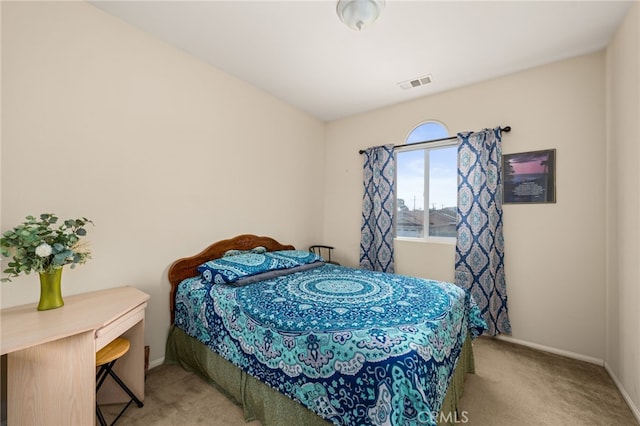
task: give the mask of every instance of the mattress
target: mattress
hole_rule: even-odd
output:
[[[313,412],[320,418],[337,425],[378,424],[435,424],[466,340],[482,332],[484,324],[479,311],[469,294],[453,284],[405,276],[368,271],[327,264],[306,270],[238,286],[208,282],[199,276],[184,280],[177,289],[175,327],[248,375]]]

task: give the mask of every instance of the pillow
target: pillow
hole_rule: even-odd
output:
[[[274,258],[278,259],[285,263],[290,263],[294,266],[296,266],[313,263],[314,262],[324,262],[324,259],[320,256],[311,252],[302,250],[283,250],[279,251],[268,252],[267,254]]]
[[[198,272],[200,272],[204,281],[214,283],[233,283],[242,277],[254,275],[271,270],[281,269],[287,267],[283,262],[275,258],[265,256],[268,253],[249,253],[251,252],[214,259],[198,266]]]
[[[305,264],[290,268],[267,271],[256,275],[241,277],[235,282],[231,284],[239,287],[257,282],[295,273],[318,267],[325,265],[324,262],[317,261],[309,264]]]
[[[233,255],[233,254],[209,261],[203,264],[198,267],[198,272],[202,274],[203,281],[209,283],[233,283],[241,278],[255,275],[270,271],[291,268],[315,262],[323,262],[322,257],[307,251],[293,250],[278,251],[261,253],[245,252]]]
[[[224,253],[223,257],[233,256],[246,253],[256,253],[261,254],[267,252],[266,248],[262,246],[258,246],[249,250],[234,250],[236,249],[229,250]]]

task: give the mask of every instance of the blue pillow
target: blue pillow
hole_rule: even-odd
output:
[[[209,283],[234,283],[243,277],[247,277],[270,271],[297,267],[303,265],[324,261],[321,257],[311,252],[298,250],[284,250],[264,253],[246,252],[240,252],[240,254],[232,254],[206,262],[198,267],[198,272],[201,273],[203,281]]]
[[[267,254],[274,258],[278,259],[285,263],[290,263],[294,266],[296,266],[318,262],[324,262],[324,259],[320,256],[308,251],[300,250],[283,250],[279,251],[268,252]]]
[[[271,270],[281,269],[288,266],[278,259],[266,256],[267,253],[243,253],[237,255],[224,257],[206,262],[198,267],[198,272],[200,272],[204,281],[214,283],[232,283],[243,277],[254,275]]]
[[[266,248],[262,246],[258,246],[249,250],[234,250],[236,249],[229,250],[224,253],[223,257],[233,256],[246,253],[257,253],[261,254],[267,252]]]
[[[325,265],[325,262],[312,262],[314,263],[307,264],[285,269],[273,270],[255,275],[240,278],[234,283],[232,285],[240,287],[246,285],[279,277],[292,274],[298,272],[304,271]]]

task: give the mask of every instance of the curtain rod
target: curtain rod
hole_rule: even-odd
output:
[[[412,146],[430,143],[443,141],[452,140],[457,138],[457,136],[451,136],[453,137],[449,137],[431,140],[418,142],[413,143],[409,144],[394,145],[394,148],[398,148],[408,146],[408,145]],[[512,131],[510,126],[506,126],[499,129],[503,132],[508,132]],[[359,154],[363,154],[366,150],[359,150]]]

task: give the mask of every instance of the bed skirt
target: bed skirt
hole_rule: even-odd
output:
[[[259,420],[263,426],[279,426],[285,424],[302,424],[310,426],[327,426],[331,424],[300,404],[247,374],[225,359],[213,352],[206,346],[177,327],[172,326],[169,331],[166,347],[165,364],[176,365],[199,375],[243,409],[245,421]],[[462,396],[465,374],[475,372],[471,338],[467,336],[438,417],[438,425],[456,424],[460,422],[459,401]]]

